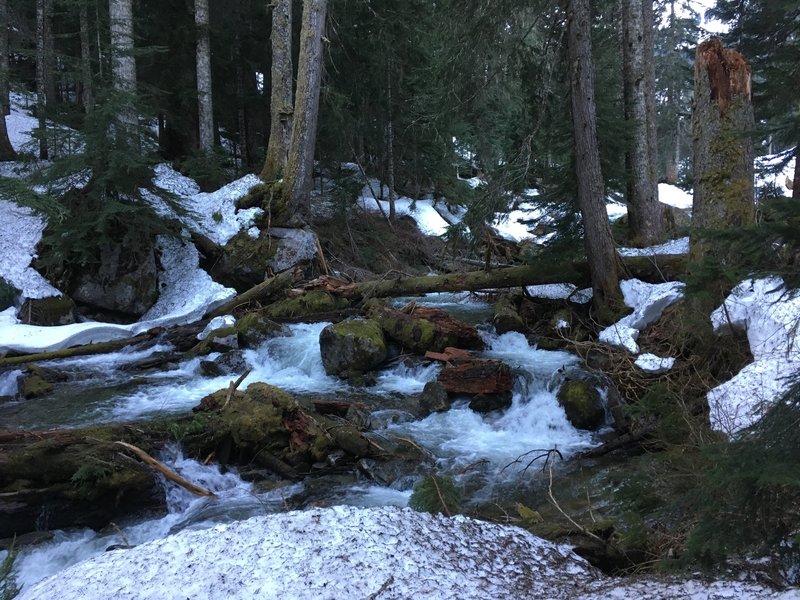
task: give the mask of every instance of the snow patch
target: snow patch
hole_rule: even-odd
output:
[[[207,338],[210,333],[218,329],[223,328],[231,327],[235,325],[236,321],[235,317],[232,315],[225,315],[213,318],[206,326],[202,332],[197,335],[197,340],[203,340]]]
[[[658,185],[658,198],[661,203],[681,209],[687,209],[691,210],[693,207],[693,196],[691,192],[687,192],[673,185],[662,183]]]
[[[657,245],[643,248],[630,248],[622,247],[618,249],[619,256],[626,257],[665,255],[676,255],[687,254],[689,251],[689,237],[684,237]]]
[[[659,374],[667,372],[674,366],[675,358],[671,357],[661,357],[648,353],[643,353],[636,358],[635,365],[645,372],[655,374]]]
[[[566,283],[559,283],[557,284],[544,284],[528,286],[526,290],[529,295],[536,298],[553,299],[566,299],[578,304],[585,304],[591,301],[593,296],[593,292],[591,288],[579,289],[575,285]]]
[[[633,308],[634,312],[600,332],[599,337],[600,341],[611,345],[624,347],[633,354],[638,354],[639,348],[636,341],[640,332],[645,328],[659,319],[665,309],[679,300],[683,297],[684,284],[679,282],[670,282],[658,284],[650,284],[634,279],[621,281],[620,286],[625,304]]]
[[[769,277],[755,280],[746,280],[737,285],[722,305],[711,314],[711,321],[715,331],[721,335],[734,330],[745,330],[754,360],[730,380],[711,390],[707,396],[711,411],[711,423],[713,428],[731,435],[756,422],[777,399],[787,391],[792,377],[800,373],[800,340],[798,336],[800,324],[800,293],[787,291],[781,278]]]

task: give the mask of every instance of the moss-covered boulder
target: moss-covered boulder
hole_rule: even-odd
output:
[[[380,323],[387,337],[402,347],[403,351],[423,355],[429,351],[441,353],[448,347],[479,350],[484,348],[484,342],[475,328],[470,325],[452,317],[446,312],[436,308],[416,307],[410,313],[383,308],[371,313]]]
[[[65,295],[37,299],[27,298],[17,313],[17,317],[21,322],[34,325],[49,326],[65,325],[75,323],[77,310],[74,301]]]
[[[35,365],[29,365],[26,369],[24,373],[17,378],[17,383],[18,395],[26,399],[30,399],[40,397],[46,395],[52,391],[55,383],[59,383],[68,380],[65,375],[57,371]]]
[[[238,292],[242,292],[264,281],[268,263],[274,258],[277,247],[267,235],[260,235],[253,237],[246,231],[240,231],[229,240],[222,248],[221,254],[209,271],[213,278],[226,286],[235,288]]]
[[[499,335],[512,331],[521,332],[525,331],[525,324],[517,308],[517,302],[511,296],[505,295],[495,302],[494,307],[493,323],[496,331]]]
[[[382,329],[376,321],[364,319],[353,319],[330,325],[324,328],[320,335],[320,347],[323,365],[328,375],[347,375],[360,374],[371,370],[382,364],[387,359],[387,352],[386,343]]]
[[[238,337],[239,346],[243,348],[255,348],[261,345],[265,341],[272,338],[288,334],[288,329],[283,325],[270,320],[261,310],[248,313],[239,319],[238,319],[234,327],[237,333]]]
[[[595,430],[602,426],[605,422],[605,407],[600,393],[591,382],[582,380],[570,380],[563,383],[557,393],[558,402],[563,408],[569,421],[578,429]]]

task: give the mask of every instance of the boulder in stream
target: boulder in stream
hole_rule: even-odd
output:
[[[606,413],[602,397],[596,387],[590,381],[579,379],[564,381],[557,393],[558,403],[563,407],[569,421],[578,429],[595,430],[599,428],[605,423]]]
[[[377,367],[387,359],[387,350],[386,343],[382,329],[376,321],[364,319],[352,319],[324,327],[320,335],[320,348],[323,366],[329,375],[343,375],[348,376],[361,374]]]
[[[436,308],[416,306],[409,313],[385,308],[378,309],[377,316],[386,335],[401,346],[404,351],[422,355],[429,351],[442,353],[447,347],[453,347],[474,350],[484,349],[484,342],[475,327],[454,318],[444,311]]]

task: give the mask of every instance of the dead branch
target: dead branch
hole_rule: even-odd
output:
[[[116,441],[115,444],[119,445],[129,450],[138,456],[141,460],[155,469],[171,481],[186,489],[195,495],[213,497],[216,495],[209,490],[196,485],[188,481],[136,446],[122,441]]]

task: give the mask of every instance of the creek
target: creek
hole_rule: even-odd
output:
[[[598,443],[593,434],[573,428],[554,396],[561,371],[579,361],[567,352],[539,350],[529,345],[523,334],[509,333],[499,336],[482,324],[481,329],[488,346],[482,356],[504,360],[517,374],[510,408],[483,415],[469,409],[466,401],[455,402],[451,410],[418,420],[403,409],[403,397],[419,393],[427,382],[435,380],[440,367],[434,363],[409,364],[400,362],[380,372],[371,386],[362,389],[325,374],[320,355],[318,336],[326,323],[290,324],[287,335],[270,339],[257,349],[245,351],[245,360],[252,371],[241,387],[260,380],[296,394],[327,398],[374,398],[372,421],[380,424],[379,435],[410,439],[429,453],[437,471],[462,478],[472,504],[491,502],[494,495],[509,490],[524,473],[524,461],[515,465],[514,460],[530,450],[557,448],[565,457]],[[19,583],[28,585],[116,544],[135,545],[184,529],[205,527],[258,514],[323,505],[348,504],[356,506],[406,505],[419,472],[406,472],[387,487],[356,474],[324,478],[324,483],[246,482],[232,469],[227,471],[183,457],[177,447],[168,447],[160,458],[187,479],[214,491],[216,498],[199,498],[164,480],[168,511],[166,516],[115,523],[113,531],[58,531],[50,541],[23,550],[18,557]],[[0,420],[6,429],[43,429],[135,420],[160,414],[188,412],[205,395],[228,386],[231,376],[204,377],[200,373],[198,358],[159,371],[133,375],[126,367],[168,350],[164,345],[151,348],[40,364],[68,375],[70,381],[57,385],[57,392],[39,399],[0,405]],[[478,324],[491,317],[491,307],[473,296],[441,294],[417,302],[442,308],[461,319]],[[10,386],[17,373],[13,372],[0,378],[0,391]]]

